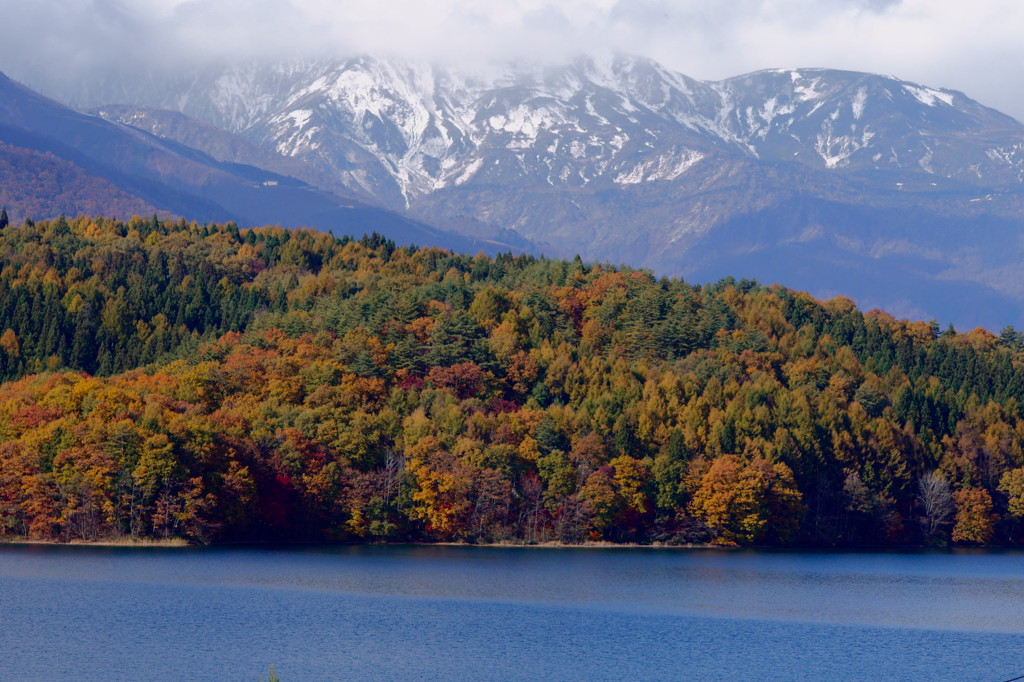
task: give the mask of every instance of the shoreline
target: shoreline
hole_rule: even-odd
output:
[[[497,542],[490,543],[446,542],[272,542],[248,541],[202,544],[193,544],[182,538],[162,539],[123,539],[113,538],[94,540],[75,540],[64,542],[56,540],[30,539],[22,537],[0,538],[0,545],[19,545],[101,547],[201,547],[221,548],[246,546],[257,547],[385,547],[389,546],[489,548],[562,549],[722,549],[727,550],[738,549],[738,546],[703,544],[690,544],[684,545],[594,542],[572,544],[553,541],[538,543]]]
[[[892,546],[830,547],[794,546],[785,547],[772,546],[705,544],[614,543],[605,541],[592,541],[576,544],[571,544],[554,541],[536,543],[508,542],[476,543],[456,542],[232,542],[205,544],[193,544],[182,538],[153,539],[108,538],[89,541],[77,540],[66,542],[18,537],[0,537],[0,547],[7,545],[68,547],[147,548],[230,548],[234,547],[265,548],[329,548],[352,547],[425,547],[524,549],[534,550],[555,549],[604,550],[611,549],[620,550],[737,551],[854,552],[907,552],[932,551],[945,552],[956,551],[1021,549],[1007,546],[977,547],[934,547],[910,545]]]
[[[502,542],[476,543],[448,541],[444,542],[283,542],[243,541],[205,544],[191,543],[182,538],[156,539],[105,538],[94,540],[74,540],[65,542],[56,540],[32,539],[22,537],[0,537],[0,545],[80,546],[87,547],[215,547],[221,548],[245,546],[256,547],[355,547],[359,546],[374,547],[400,546],[417,547],[510,548],[539,549],[711,549],[732,550],[742,548],[734,545],[696,544],[681,544],[677,545],[653,543],[648,544],[632,543],[616,543],[605,541],[591,541],[573,544],[554,541],[531,543],[506,541]]]
[[[742,549],[737,545],[696,544],[630,543],[616,543],[604,541],[591,541],[573,544],[556,541],[548,541],[536,543],[500,542],[486,543],[440,542],[381,543],[382,545],[431,546],[506,548],[545,549],[688,549],[714,549],[727,550]]]
[[[67,547],[71,546],[90,547],[158,547],[163,548],[192,546],[185,539],[175,538],[163,540],[159,539],[148,539],[110,538],[95,540],[75,540],[64,542],[52,540],[32,539],[20,537],[0,538],[0,545],[30,545]]]

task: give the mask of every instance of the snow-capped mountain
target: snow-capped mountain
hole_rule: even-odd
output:
[[[185,76],[114,80],[63,97],[81,106],[118,101],[173,109],[239,134],[263,148],[314,166],[337,180],[343,188],[442,227],[488,237],[509,229],[552,253],[628,262],[686,276],[753,275],[826,294],[845,292],[909,315],[932,315],[965,321],[948,303],[958,297],[939,293],[940,310],[926,293],[894,299],[894,282],[928,293],[964,280],[1014,298],[1024,295],[1024,278],[1004,276],[1024,258],[1016,247],[978,252],[1024,222],[1024,125],[961,94],[879,75],[822,69],[767,70],[716,82],[699,82],[641,57],[618,56],[606,59],[585,57],[561,66],[518,65],[463,71],[426,64],[364,57],[333,61],[224,66]],[[880,272],[863,282],[858,272]]]
[[[793,158],[814,167],[828,169],[879,170],[925,174],[983,184],[1018,182],[1024,177],[1019,145],[1024,127],[1011,118],[984,107],[959,92],[929,88],[889,77],[859,73],[815,69],[765,71],[712,84],[723,95],[728,129],[757,158],[782,161]]]
[[[675,179],[711,154],[738,154],[765,161],[798,161],[815,168],[917,172],[987,184],[1021,181],[1024,158],[1020,144],[1024,126],[956,92],[925,87],[885,76],[820,69],[762,71],[718,82],[698,82],[643,58],[621,56],[605,61],[584,57],[564,67],[510,67],[483,75],[470,75],[431,65],[360,57],[343,61],[225,67],[186,82],[150,84],[136,92],[120,88],[136,102],[177,110],[247,137],[286,156],[304,158],[339,174],[352,184],[394,202],[399,195],[407,205],[434,191],[464,185],[524,179],[551,187],[580,187],[595,181],[623,184]]]

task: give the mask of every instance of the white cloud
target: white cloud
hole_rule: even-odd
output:
[[[820,66],[888,73],[934,86],[956,88],[985,103],[1024,119],[1024,96],[1016,92],[1024,74],[1024,44],[1019,35],[1024,19],[1024,4],[1018,0],[987,0],[971,3],[955,0],[529,0],[240,0],[0,0],[4,46],[0,54],[0,68],[31,81],[43,82],[49,69],[69,75],[95,70],[100,65],[161,63],[226,56],[279,58],[370,52],[470,63],[498,59],[560,60],[582,51],[619,50],[649,56],[695,78],[716,79],[763,68]]]

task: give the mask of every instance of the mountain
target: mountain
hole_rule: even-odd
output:
[[[0,207],[7,208],[10,220],[18,224],[30,216],[43,218],[55,215],[103,215],[127,220],[135,215],[151,215],[157,211],[152,205],[118,188],[107,180],[89,175],[73,164],[50,154],[0,143]]]
[[[0,74],[0,148],[10,170],[3,193],[13,215],[41,218],[74,212],[103,212],[118,216],[132,211],[163,212],[201,221],[234,221],[243,226],[269,224],[313,226],[343,234],[360,234],[377,231],[401,243],[418,243],[475,252],[482,249],[492,251],[508,247],[448,233],[353,198],[319,190],[299,179],[240,162],[218,160],[209,154],[169,139],[67,108],[32,91]],[[60,186],[36,187],[45,177],[29,171],[41,158],[60,168],[64,181],[77,183],[70,191]],[[283,171],[301,167],[302,163],[283,159],[274,166]],[[244,156],[246,145],[239,140],[236,157]],[[213,137],[225,145],[226,132]],[[265,152],[253,161],[267,160]]]
[[[112,122],[121,124],[142,130],[161,139],[169,140],[206,153],[218,161],[252,166],[301,180],[313,186],[353,198],[352,194],[332,175],[297,158],[284,156],[264,149],[240,136],[175,111],[128,105],[114,105],[94,108],[86,112]],[[366,196],[361,199],[373,201],[371,197]]]
[[[62,95],[83,105],[128,98],[133,103],[174,109],[243,136],[257,146],[319,168],[349,191],[438,226],[478,237],[502,237],[508,229],[552,254],[629,263],[698,280],[732,274],[783,282],[823,296],[841,293],[900,314],[955,322],[958,326],[1020,324],[1024,289],[1020,233],[1024,226],[1024,125],[957,92],[928,87],[887,76],[825,69],[770,70],[710,83],[694,80],[641,57],[619,56],[608,59],[583,58],[559,67],[515,65],[491,70],[462,71],[419,63],[363,57],[334,61],[211,67],[196,74],[105,80]]]

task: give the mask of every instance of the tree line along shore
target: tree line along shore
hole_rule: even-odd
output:
[[[967,332],[856,309],[850,299],[815,300],[807,294],[745,280],[696,285],[627,268],[523,255],[467,256],[430,248],[402,247],[378,236],[339,239],[321,232],[136,218],[125,221],[82,217],[0,225],[0,442],[0,535],[36,540],[89,541],[113,538],[223,542],[372,542],[585,543],[860,546],[924,544],[1019,545],[1024,507],[1024,338],[1014,329]]]

